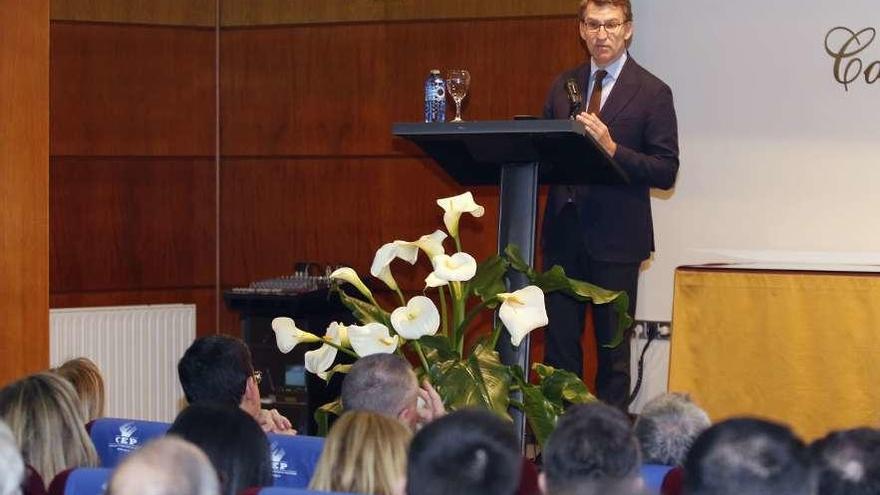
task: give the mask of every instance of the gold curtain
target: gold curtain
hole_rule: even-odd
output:
[[[880,296],[880,274],[682,268],[676,271],[669,391],[688,392],[716,421],[738,415],[756,415],[787,423],[808,441],[822,436],[830,430],[863,426],[876,426],[880,417]]]

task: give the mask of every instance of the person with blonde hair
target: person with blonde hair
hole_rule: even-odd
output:
[[[85,420],[89,422],[104,416],[105,396],[104,381],[100,369],[93,361],[85,357],[80,357],[66,361],[58,367],[51,370],[71,383],[77,394],[82,407]]]
[[[60,472],[69,468],[98,466],[98,458],[94,447],[85,429],[85,423],[76,393],[71,384],[56,374],[45,372],[28,376],[3,388],[0,392],[0,418],[7,423],[23,456],[25,462],[36,470],[44,480],[51,480]]]
[[[207,455],[193,444],[173,435],[169,435],[151,442],[141,449],[126,458],[114,472],[109,482],[108,495],[218,495],[220,491],[218,477]]]
[[[342,415],[332,427],[326,439],[317,467],[309,485],[312,490],[347,492],[376,495],[401,495],[405,489],[407,453],[412,434],[400,421],[370,411],[351,411]]]

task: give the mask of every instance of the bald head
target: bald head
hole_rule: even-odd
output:
[[[219,486],[217,476],[207,456],[192,444],[174,436],[168,436],[155,440],[131,455],[114,471],[109,484],[107,495],[219,495]]]

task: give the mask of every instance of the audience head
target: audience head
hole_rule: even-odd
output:
[[[407,452],[412,434],[405,426],[396,419],[368,411],[348,411],[335,422],[326,439],[320,459],[309,486],[313,490],[359,493],[378,495],[397,495],[403,493],[406,473]]]
[[[662,395],[652,400],[645,405],[634,425],[634,431],[640,445],[644,463],[668,465],[682,465],[686,455],[697,436],[711,425],[708,415],[685,395],[672,393]]]
[[[640,467],[641,463],[638,445],[627,416],[619,410],[605,404],[597,402],[589,404],[581,404],[570,407],[558,422],[557,426],[546,442],[543,454],[544,472],[541,479],[547,493],[553,495],[581,493],[620,493],[637,490],[641,488]]]
[[[38,373],[13,383],[0,390],[0,418],[7,423],[23,455],[24,461],[35,469],[44,480],[50,480],[59,472],[69,468],[94,466],[98,463],[96,451],[84,427],[85,421],[74,389],[66,380],[52,373]]]
[[[474,409],[457,411],[429,423],[416,434],[411,444],[408,458],[406,495],[511,495],[516,492],[519,482],[522,459],[512,425],[488,411]]]
[[[211,403],[239,406],[254,417],[258,417],[261,408],[258,385],[253,377],[254,373],[250,352],[244,342],[239,339],[224,335],[214,335],[196,339],[186,351],[178,364],[178,374],[186,399],[190,404]]]
[[[0,420],[0,495],[18,495],[20,492],[20,486],[23,480],[25,467],[18,447],[12,433],[5,423]]]
[[[76,392],[83,409],[84,418],[88,422],[104,416],[105,393],[103,377],[97,365],[89,359],[84,357],[80,357],[67,361],[52,371],[70,382]]]
[[[818,495],[872,495],[880,493],[880,431],[868,427],[850,430],[834,432],[815,442],[811,447],[813,466],[817,477]]]
[[[222,495],[235,495],[245,488],[271,485],[272,479],[269,446],[266,435],[254,419],[237,406],[214,404],[197,404],[185,408],[177,417],[168,432],[190,442],[204,451],[207,455],[218,474]]]
[[[341,399],[343,407],[346,411],[357,410],[374,412],[397,419],[413,429],[418,421],[417,404],[419,393],[418,382],[410,364],[402,357],[392,354],[375,354],[358,359],[347,374],[342,385]]]
[[[812,495],[814,488],[807,450],[803,443],[786,426],[758,419],[741,418],[724,421],[711,427],[698,437],[687,456],[684,468],[685,473],[684,492],[689,495]]]
[[[215,471],[206,455],[192,444],[174,436],[167,436],[155,440],[128,456],[114,471],[110,480],[107,495],[217,495],[219,491],[218,479]]]

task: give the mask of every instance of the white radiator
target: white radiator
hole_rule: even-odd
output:
[[[194,305],[170,304],[63,309],[50,309],[50,363],[53,368],[69,359],[82,356],[93,360],[101,370],[105,380],[106,416],[169,422],[173,421],[184,397],[177,378],[177,362],[195,338],[196,312]]]

